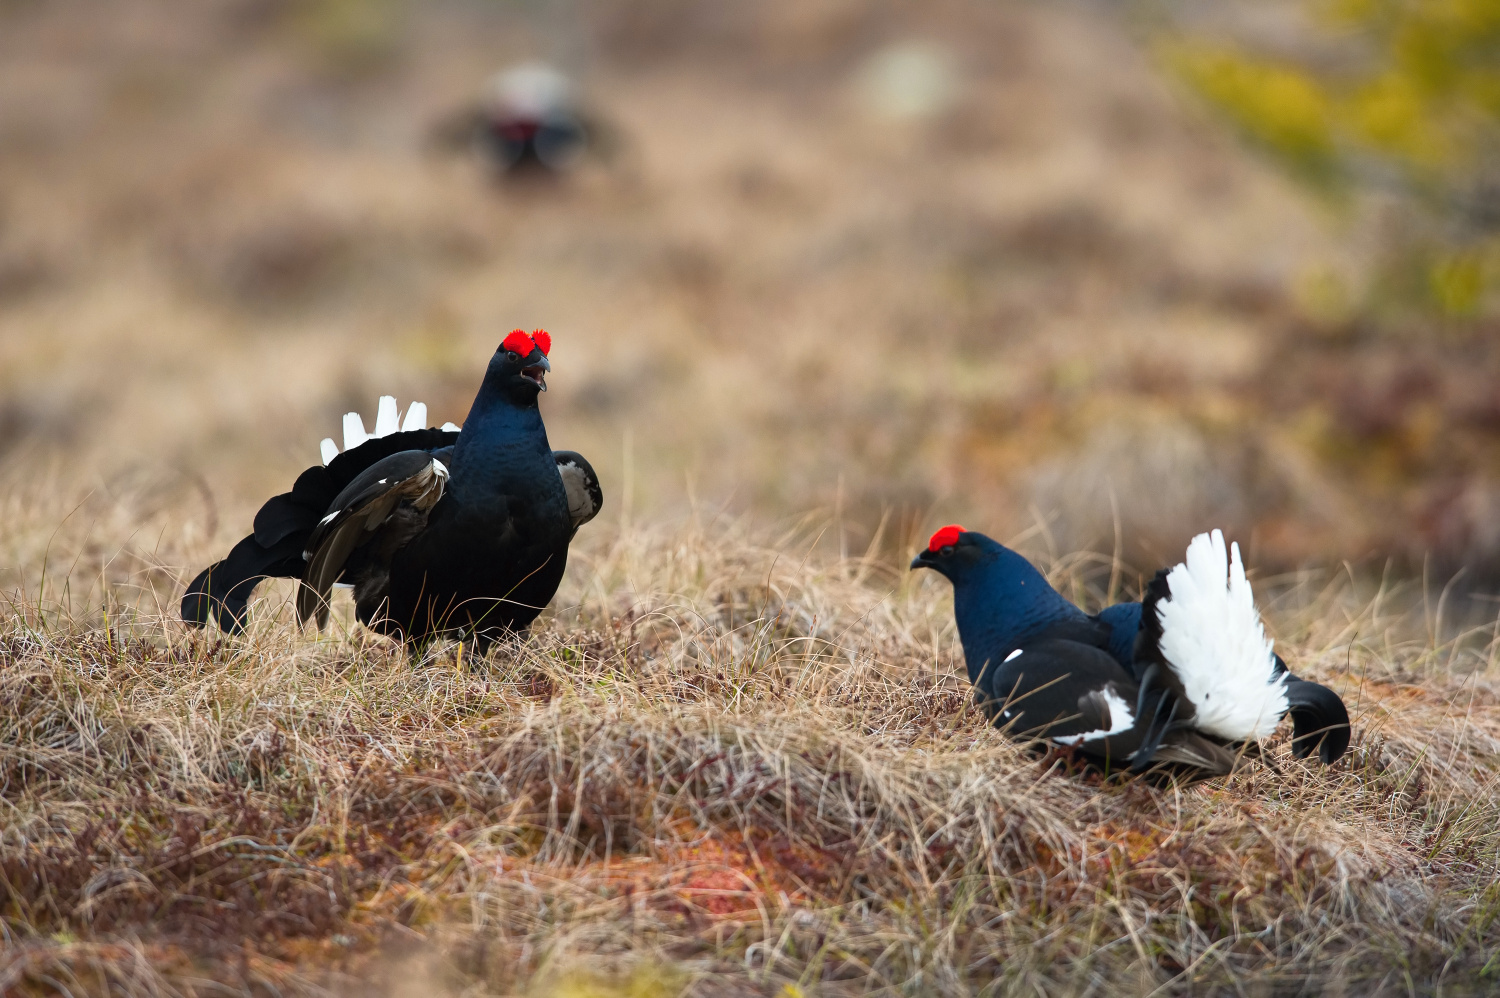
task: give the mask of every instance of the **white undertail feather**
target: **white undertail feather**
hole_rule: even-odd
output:
[[[444,423],[441,427],[442,430],[446,432],[460,432],[462,427],[449,421]]]
[[[1288,708],[1285,678],[1276,676],[1271,641],[1266,637],[1236,543],[1227,550],[1221,530],[1196,536],[1188,546],[1185,562],[1172,569],[1167,578],[1171,596],[1156,603],[1162,627],[1161,652],[1173,668],[1197,712],[1194,727],[1206,733],[1231,740],[1269,737]]]
[[[1120,733],[1129,729],[1134,723],[1134,713],[1132,707],[1111,689],[1105,688],[1102,693],[1109,708],[1110,724],[1109,729],[1101,729],[1076,735],[1060,736],[1053,736],[1052,740],[1063,744],[1074,745]]]
[[[343,418],[344,451],[357,447],[370,439],[387,436],[392,433],[423,429],[427,428],[428,409],[424,402],[412,402],[402,419],[395,396],[380,396],[374,431],[366,433],[360,413],[354,412],[346,413]],[[340,450],[334,438],[326,437],[320,443],[320,456],[325,466],[340,454]],[[447,421],[441,428],[446,431],[457,432],[461,427]]]

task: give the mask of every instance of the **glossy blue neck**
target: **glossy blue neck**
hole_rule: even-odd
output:
[[[1002,657],[1019,644],[1052,624],[1071,619],[1086,620],[1082,611],[1063,598],[1025,558],[995,542],[985,539],[986,559],[967,568],[960,578],[955,578],[955,616],[971,682],[977,682],[987,663],[991,669],[1000,664],[994,657]]]
[[[450,491],[457,502],[480,498],[498,491],[513,491],[517,483],[539,470],[555,473],[555,464],[536,399],[516,399],[509,393],[492,388],[487,381],[476,397],[455,446]]]

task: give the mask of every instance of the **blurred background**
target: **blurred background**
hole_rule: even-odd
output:
[[[243,534],[258,503],[287,487],[351,408],[371,423],[378,394],[428,402],[433,423],[462,420],[489,355],[511,327],[547,327],[557,340],[544,412],[553,444],[586,452],[603,476],[611,514],[660,520],[698,507],[793,524],[809,516],[835,526],[822,543],[899,558],[938,524],[953,521],[1060,550],[1117,550],[1149,569],[1208,526],[1227,527],[1263,568],[1340,564],[1485,583],[1500,576],[1500,10],[1498,0],[1270,0],[1166,3],[957,0],[198,0],[0,0],[0,506],[0,583],[37,563],[53,525],[83,508],[103,552],[188,568]]]

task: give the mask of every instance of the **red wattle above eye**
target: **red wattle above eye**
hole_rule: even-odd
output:
[[[532,331],[531,337],[537,347],[545,356],[549,354],[552,341],[550,334],[546,331],[542,329]]]
[[[533,341],[523,330],[516,329],[509,334],[501,344],[501,348],[513,352],[522,357],[528,356],[535,348]]]
[[[963,527],[955,524],[942,527],[933,534],[930,540],[928,550],[936,553],[940,548],[956,544],[960,535],[965,532]]]

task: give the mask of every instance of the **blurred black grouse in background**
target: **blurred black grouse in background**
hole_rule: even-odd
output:
[[[544,63],[532,62],[508,68],[491,78],[477,103],[440,124],[435,137],[443,147],[472,150],[499,176],[542,176],[563,174],[577,164],[594,143],[600,130],[598,120],[586,121],[572,81],[560,71]]]
[[[301,579],[297,600],[299,622],[315,615],[320,628],[326,623],[334,584],[353,586],[357,619],[377,630],[411,641],[442,633],[472,633],[482,647],[507,632],[525,629],[555,594],[566,567],[568,545],[580,525],[597,514],[603,497],[591,465],[574,451],[551,451],[537,402],[549,370],[550,335],[510,332],[491,360],[463,427],[425,428],[426,406],[413,402],[399,431],[395,398],[382,397],[374,435],[366,436],[358,413],[345,415],[345,453],[330,438],[323,441],[324,466],[305,470],[289,492],[270,499],[255,516],[254,532],[192,581],[182,602],[183,620],[200,627],[212,617],[226,633],[242,631],[252,590],[265,576]]]

